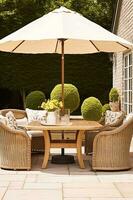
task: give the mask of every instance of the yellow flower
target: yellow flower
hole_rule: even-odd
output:
[[[62,102],[57,100],[58,99],[55,99],[51,100],[47,100],[47,102],[42,102],[41,107],[42,108],[49,111],[54,111],[54,110],[62,108],[63,106]]]

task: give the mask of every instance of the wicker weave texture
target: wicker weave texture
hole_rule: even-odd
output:
[[[133,129],[133,118],[126,122],[122,125],[114,130],[110,131],[105,131],[101,132],[95,137],[93,147],[92,166],[93,170],[124,170],[129,169],[131,168],[130,157],[130,152],[129,154],[131,139],[132,139]]]
[[[0,124],[0,166],[1,168],[14,169],[31,169],[31,140],[30,138],[25,131],[13,130],[9,128],[1,123]]]
[[[87,131],[85,135],[85,150],[86,156],[88,153],[92,153],[93,151],[93,143],[95,136],[100,132],[96,131]],[[105,127],[102,128],[109,129],[114,128],[120,126],[122,124],[125,117],[125,113],[123,111],[122,114],[120,118],[114,123],[112,125],[106,126],[105,123],[105,118],[102,117],[100,121],[98,122],[101,124],[105,126]]]
[[[33,136],[32,138],[31,149],[32,147],[32,152],[44,152],[44,137],[40,136],[36,137]],[[7,113],[10,111],[12,111],[16,119],[21,119],[25,117],[27,117],[25,110],[15,109],[4,109],[0,111],[0,114],[4,116],[6,116],[6,112]]]

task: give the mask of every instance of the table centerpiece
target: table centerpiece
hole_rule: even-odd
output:
[[[62,101],[59,101],[55,99],[50,100],[50,99],[45,102],[42,102],[41,107],[42,109],[47,110],[47,112],[46,123],[49,124],[53,125],[59,123],[60,119],[60,114],[59,116],[60,110],[60,108],[61,110],[63,106]]]

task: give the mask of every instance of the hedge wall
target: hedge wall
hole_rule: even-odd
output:
[[[61,72],[60,55],[56,54],[42,54],[36,55],[14,54],[4,53],[0,52],[0,89],[6,89],[14,91],[24,91],[27,93],[33,90],[41,90],[45,93],[47,98],[49,98],[49,95],[52,89],[56,84],[60,83],[61,77],[60,78]],[[102,53],[97,54],[75,55],[65,55],[65,83],[71,83],[75,85],[78,89],[80,94],[81,99],[81,103],[86,98],[90,96],[94,96],[100,99],[101,103],[106,103],[108,100],[108,95],[109,91],[112,86],[112,63],[110,62],[108,54]]]

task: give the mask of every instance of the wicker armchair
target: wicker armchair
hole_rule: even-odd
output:
[[[32,134],[32,139],[31,146],[32,152],[44,152],[44,138],[42,134],[41,136],[39,132],[39,134],[35,133],[37,134]],[[27,117],[25,110],[15,109],[4,109],[0,111],[0,114],[4,116],[6,116],[6,113],[10,111],[12,111],[16,119],[21,119],[25,117]]]
[[[27,170],[31,169],[31,139],[28,135],[24,130],[17,130],[11,129],[7,126],[0,122],[0,166],[1,168],[12,169],[27,169]]]
[[[125,113],[123,111],[121,115],[116,122],[109,125],[105,125],[105,117],[102,117],[100,121],[98,122],[103,125],[103,128],[98,131],[87,131],[85,135],[85,150],[86,156],[88,153],[92,153],[93,151],[93,142],[96,135],[101,131],[106,130],[104,131],[109,130],[111,130],[115,128],[120,126],[122,124],[125,117]]]
[[[26,114],[27,113],[23,110],[17,109],[2,109],[1,111],[0,109],[0,114],[4,116],[6,116],[6,112],[7,113],[10,111],[12,111],[16,119],[21,119],[25,117],[27,117]]]
[[[111,131],[103,131],[96,135],[93,146],[92,163],[92,169],[95,170],[123,170],[130,169],[131,167],[129,149],[130,151],[130,145],[132,137],[133,131],[133,116],[132,118],[123,124],[119,127]]]

